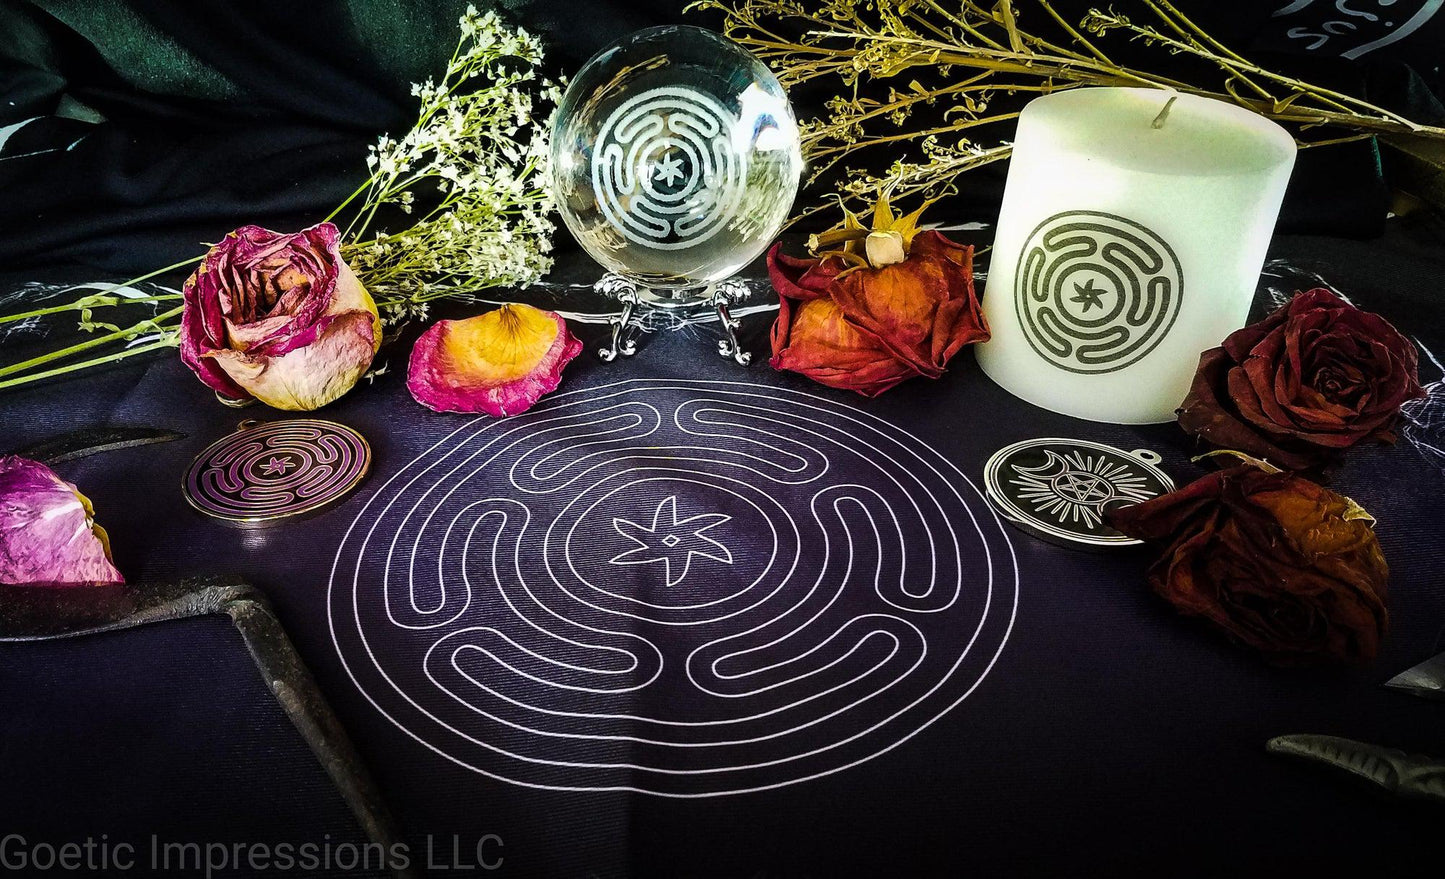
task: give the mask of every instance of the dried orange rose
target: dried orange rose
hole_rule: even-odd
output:
[[[772,330],[773,368],[798,372],[828,386],[874,396],[913,376],[941,377],[949,360],[967,344],[989,339],[989,332],[973,285],[971,247],[958,245],[936,231],[916,232],[918,212],[897,219],[883,199],[879,204],[871,231],[849,213],[842,228],[815,237],[810,245],[822,253],[815,260],[788,257],[777,244],[768,255],[769,276],[780,297],[780,312]]]
[[[776,245],[767,258],[772,282],[780,297],[780,313],[772,332],[773,368],[798,372],[824,384],[874,396],[913,376],[940,377],[951,358],[966,345],[990,338],[972,280],[972,248],[957,245],[934,230],[920,234],[906,259],[880,268],[860,267],[845,273],[847,265],[837,257],[809,260],[787,257]]]

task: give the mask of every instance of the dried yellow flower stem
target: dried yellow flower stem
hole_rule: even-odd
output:
[[[1165,0],[1129,0],[1141,15],[1140,23],[1113,9],[1091,9],[1081,22],[1070,23],[1046,0],[999,0],[991,5],[967,0],[701,0],[690,7],[720,11],[724,32],[766,60],[787,86],[833,79],[841,86],[827,104],[827,116],[803,121],[803,147],[812,169],[810,182],[844,159],[875,147],[917,146],[880,175],[849,167],[841,188],[843,201],[871,202],[887,186],[897,200],[911,195],[936,196],[947,191],[961,173],[1010,155],[1006,141],[984,146],[971,140],[972,129],[1015,119],[1017,112],[995,112],[990,105],[999,97],[1049,92],[1090,85],[1155,87],[1230,101],[1295,128],[1302,146],[1317,146],[1382,135],[1403,134],[1445,139],[1445,129],[1422,125],[1361,99],[1265,69],[1234,52]],[[1113,34],[1212,66],[1221,78],[1213,83],[1187,81],[1116,63],[1098,41]],[[1298,134],[1321,125],[1344,130],[1341,134],[1312,140]],[[865,84],[889,93],[887,99],[862,96]],[[922,106],[933,109],[920,123],[914,115]],[[804,211],[804,217],[830,206],[821,203]],[[957,69],[970,72],[960,80],[948,81]],[[1039,27],[1025,26],[1032,16]]]

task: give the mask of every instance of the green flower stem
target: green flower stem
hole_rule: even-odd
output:
[[[367,182],[363,190],[366,193],[366,197],[341,234],[341,241],[346,242],[354,241],[361,236],[356,230],[356,226],[367,214],[369,208],[376,196],[375,189],[379,182],[378,177],[374,175]]]
[[[127,298],[112,302],[88,302],[81,300],[67,304],[43,308],[21,313],[0,316],[0,324],[71,311],[135,304],[151,303],[181,299],[183,294],[176,293],[172,294],[159,294],[154,296],[134,298]],[[107,296],[102,293],[95,296]]]
[[[184,268],[199,262],[204,259],[205,253],[156,270],[113,286],[111,290],[125,288],[177,269]]]
[[[153,318],[128,328],[90,339],[57,351],[49,352],[26,361],[0,368],[0,376],[12,375],[57,360],[62,359],[109,342],[131,338],[153,327],[158,330],[167,331],[160,326],[160,322],[181,314],[183,307],[178,307]]]
[[[324,218],[322,222],[329,222],[332,220],[354,200],[369,188],[375,180],[374,176],[365,181],[355,190],[340,204]]]
[[[189,266],[205,258],[203,254],[156,270],[121,283],[111,285],[110,290],[123,289],[171,271]],[[73,302],[65,305],[39,309],[33,311],[10,315],[0,316],[0,323],[6,323],[49,314],[89,307],[106,307],[85,305],[80,302]],[[182,294],[161,294],[156,296],[125,300],[113,304],[118,305],[122,304],[160,301],[168,299],[180,298]],[[96,296],[102,296],[107,294],[100,291]]]
[[[96,358],[40,372],[0,381],[0,390],[18,386],[75,371],[115,362],[150,351],[176,347],[179,342],[179,338],[169,337],[149,344]]]

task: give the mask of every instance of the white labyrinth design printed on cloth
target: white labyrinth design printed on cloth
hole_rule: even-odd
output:
[[[1007,641],[1017,602],[1018,572],[1009,539],[972,482],[933,450],[879,418],[808,394],[734,382],[634,380],[549,398],[525,416],[470,421],[396,473],[366,502],[338,550],[329,590],[331,629],[341,660],[364,695],[401,730],[461,767],[523,786],[573,790],[627,790],[670,796],[706,796],[771,788],[842,771],[904,743],[964,700],[986,675]]]
[[[710,95],[682,87],[660,87],[645,92],[623,103],[605,121],[598,136],[592,167],[593,186],[598,205],[608,222],[628,240],[651,249],[673,250],[691,248],[713,236],[732,219],[742,196],[745,167],[728,140],[736,116]]]
[[[650,527],[620,517],[613,519],[613,527],[638,545],[612,558],[609,563],[619,565],[663,563],[666,585],[675,587],[686,578],[694,555],[732,565],[732,555],[725,545],[704,535],[705,531],[730,521],[732,517],[721,514],[702,514],[679,521],[676,514],[677,496],[668,496],[657,508]],[[664,514],[668,515],[671,521],[664,521]]]

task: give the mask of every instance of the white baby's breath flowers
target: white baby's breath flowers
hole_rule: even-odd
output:
[[[325,219],[331,221],[359,200],[362,206],[343,236],[342,254],[371,292],[388,326],[428,319],[428,302],[442,297],[475,298],[490,287],[528,285],[549,270],[553,226],[547,182],[547,119],[560,98],[560,88],[540,75],[541,45],[531,34],[507,27],[496,15],[469,8],[460,21],[461,38],[440,82],[430,80],[412,86],[421,108],[415,126],[401,139],[381,136],[366,159],[371,177]],[[65,344],[22,362],[0,365],[0,389],[100,366],[179,344],[183,294],[175,289],[140,284],[167,272],[195,265],[199,256],[105,288],[105,296],[92,296],[87,285],[71,289],[81,293],[71,301],[0,315],[0,337],[53,315],[78,313],[80,329],[96,334],[76,344]],[[149,306],[150,316],[109,320],[111,307]],[[381,210],[388,220],[412,224],[390,232],[370,230]]]
[[[376,299],[387,323],[396,324],[426,316],[425,302],[449,296],[463,296],[497,286],[526,286],[551,269],[552,203],[547,181],[548,144],[545,120],[560,97],[560,88],[540,75],[542,44],[525,30],[510,28],[493,13],[469,8],[460,21],[461,39],[441,81],[414,84],[411,93],[421,101],[417,123],[400,139],[382,136],[366,159],[373,174],[359,212],[346,232],[343,254]],[[418,217],[408,228],[366,236],[378,213],[394,209]]]

